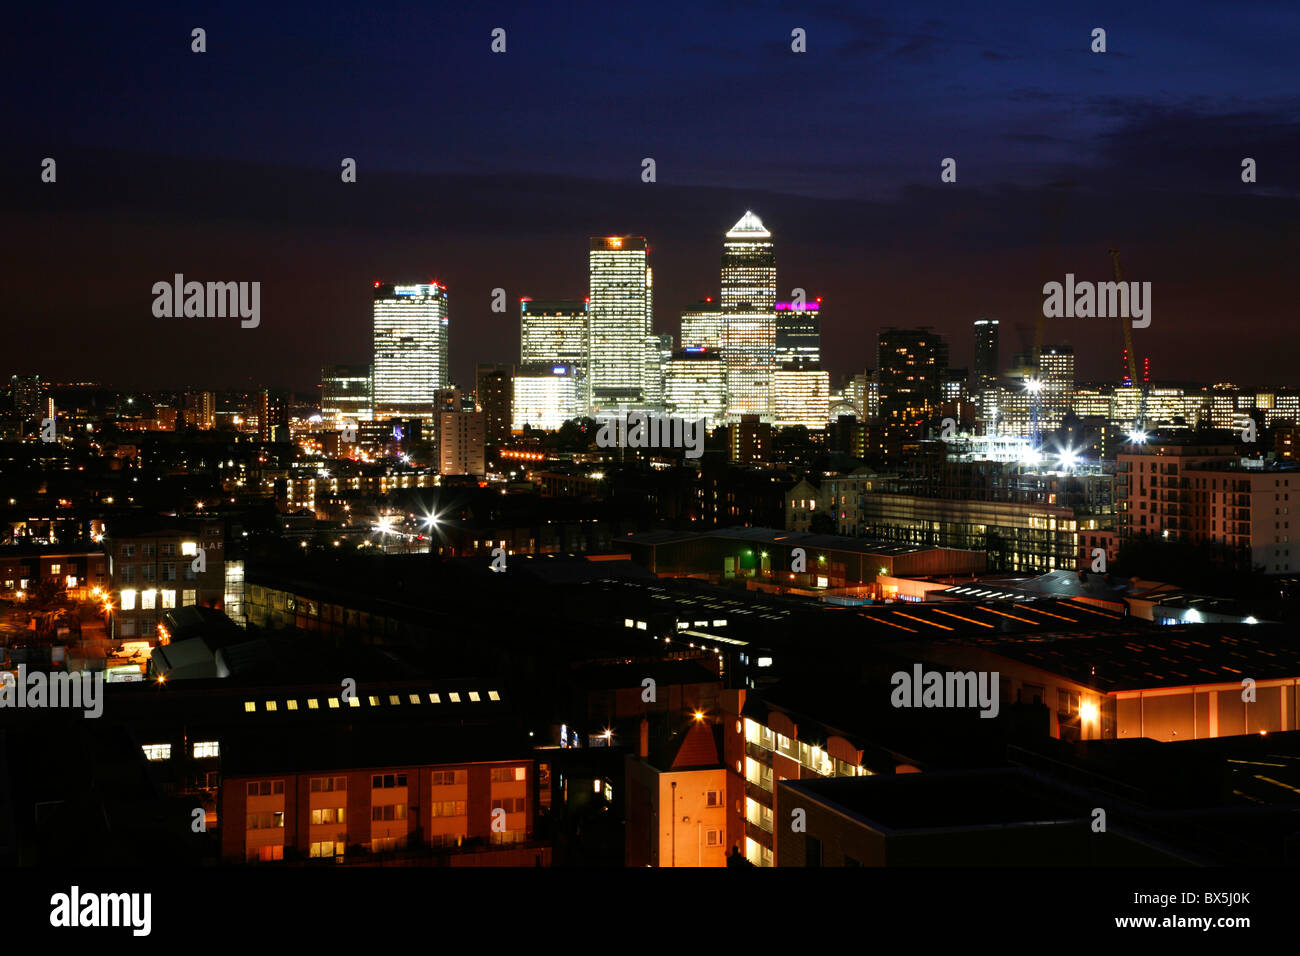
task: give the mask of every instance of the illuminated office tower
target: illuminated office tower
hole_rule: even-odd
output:
[[[410,285],[375,284],[373,310],[374,356],[372,388],[374,418],[379,419],[401,416],[433,418],[435,392],[449,384],[448,361],[448,300],[446,286],[436,283]]]
[[[662,412],[664,407],[664,381],[665,367],[672,357],[673,351],[673,338],[671,334],[660,334],[647,337],[645,360],[645,385],[646,389],[645,406],[648,411]]]
[[[722,349],[724,333],[724,317],[720,306],[711,297],[683,311],[681,315],[681,335],[680,344],[683,349],[689,348]]]
[[[974,381],[973,386],[976,392],[994,388],[999,384],[998,354],[999,350],[999,320],[983,318],[974,322]]]
[[[647,266],[647,245],[643,236],[618,237],[591,238],[589,252],[590,305],[589,312],[590,343],[588,359],[589,406],[594,416],[643,406],[645,399],[645,356],[651,320],[650,270]]]
[[[829,373],[820,369],[801,367],[793,364],[774,370],[774,424],[779,427],[802,425],[809,429],[826,429],[829,417]]]
[[[804,369],[819,368],[821,360],[820,337],[821,305],[820,299],[808,302],[775,302],[776,318],[776,367],[783,369]]]
[[[743,415],[758,415],[761,421],[770,422],[773,416],[773,372],[775,368],[776,331],[776,270],[774,249],[770,233],[756,216],[747,211],[725,236],[721,273],[721,304],[724,315],[724,355],[728,377],[728,419],[737,420]]]
[[[725,421],[727,400],[726,383],[726,368],[721,351],[698,346],[694,346],[673,352],[664,372],[664,405],[667,414],[693,421],[702,417],[706,419],[706,427],[711,429]]]
[[[520,433],[526,424],[531,428],[551,431],[557,430],[567,421],[579,416],[583,411],[574,367],[568,364],[521,366],[513,381],[512,429]]]
[[[321,375],[321,413],[323,425],[328,428],[340,427],[349,422],[353,423],[371,420],[371,367],[367,365],[333,365],[323,367]]]
[[[575,386],[585,409],[590,400],[587,393],[590,344],[590,306],[586,300],[534,300],[526,298],[521,301],[521,365],[552,365],[563,364],[573,366]]]
[[[589,337],[589,304],[583,300],[535,300],[526,298],[521,301],[521,364],[571,364],[580,369],[585,368],[588,359]]]
[[[1039,431],[1055,430],[1060,427],[1065,416],[1071,409],[1075,383],[1075,356],[1073,348],[1067,345],[1043,346],[1040,351],[1038,368],[1041,385],[1039,400]]]

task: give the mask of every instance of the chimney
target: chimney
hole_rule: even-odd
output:
[[[648,719],[643,717],[640,723],[639,736],[639,756],[643,759],[648,758],[649,736],[649,730]]]

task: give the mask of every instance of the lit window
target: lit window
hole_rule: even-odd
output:
[[[143,745],[142,750],[147,760],[152,761],[162,761],[170,759],[171,753],[171,743],[159,744]]]
[[[377,696],[372,695],[368,697],[368,702],[370,706],[379,706],[379,700]]]
[[[250,713],[256,711],[256,703],[253,701],[246,701],[244,707],[245,705],[245,711]]]
[[[288,700],[286,703],[286,708],[289,710],[294,711],[298,710],[298,704],[297,700]]]
[[[265,709],[269,712],[273,712],[277,710],[277,705],[276,701],[272,700],[265,701]]]
[[[430,703],[438,704],[441,702],[440,695],[436,693],[429,693]]]
[[[355,696],[349,697],[347,702],[350,707],[357,708],[361,706],[360,697]]]
[[[120,592],[120,598],[121,610],[126,611],[130,611],[135,610],[137,593],[136,589],[125,589]]]
[[[480,702],[480,696],[478,692],[469,692],[468,696],[471,702]]]
[[[319,708],[318,699],[312,698],[307,700],[308,709],[314,710]]]
[[[488,696],[490,701],[499,701],[500,697],[499,693],[495,691],[489,691]]]
[[[448,696],[450,701],[454,703],[460,703],[460,697],[459,693],[455,692],[451,692]]]
[[[193,743],[193,755],[196,758],[209,757],[219,757],[219,742],[215,741],[203,741]]]
[[[419,695],[413,693],[409,695],[409,699],[410,703],[414,705],[418,705],[421,701]]]
[[[333,697],[328,699],[328,706],[332,709],[336,709],[340,707],[339,699]]]

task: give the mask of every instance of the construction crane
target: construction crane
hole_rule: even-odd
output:
[[[1139,390],[1139,403],[1130,438],[1140,443],[1145,440],[1145,415],[1147,400],[1147,388],[1145,382],[1139,384],[1131,328],[1131,318],[1120,314],[1119,319],[1122,330],[1130,384]],[[1113,262],[1115,282],[1123,288],[1123,279],[1118,249],[1112,248],[1108,250]]]

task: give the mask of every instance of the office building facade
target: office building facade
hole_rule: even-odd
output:
[[[375,284],[373,307],[374,360],[373,369],[373,413],[376,418],[403,416],[430,418],[434,413],[434,393],[449,384],[448,345],[449,322],[447,287],[436,283],[409,285]]]

